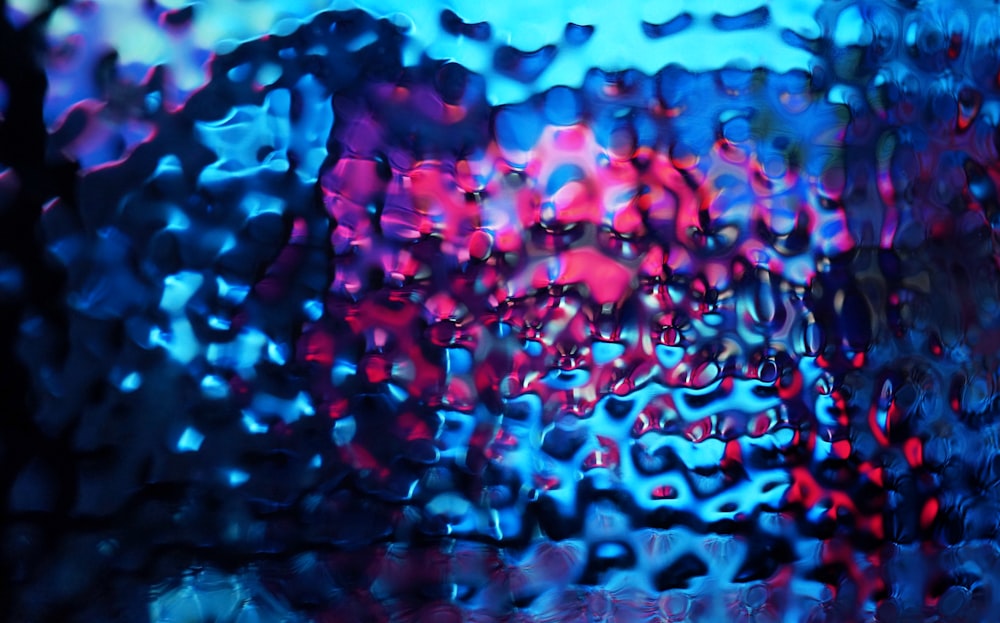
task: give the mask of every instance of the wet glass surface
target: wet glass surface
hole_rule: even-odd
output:
[[[207,0],[60,2],[7,0],[0,26],[0,304],[6,347],[2,393],[10,397],[2,425],[4,610],[16,621],[264,622],[457,621],[986,621],[996,610],[1000,428],[996,424],[1000,323],[998,160],[1000,16],[992,3],[828,2],[529,3]]]

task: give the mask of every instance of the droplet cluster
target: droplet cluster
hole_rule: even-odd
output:
[[[618,12],[552,4],[526,27],[519,1],[484,8],[293,3],[282,13],[266,3],[150,3],[126,10],[111,2],[68,3],[49,12],[12,0],[2,25],[44,38],[48,91],[31,94],[5,68],[0,80],[0,206],[37,207],[37,261],[60,280],[45,283],[20,260],[0,258],[0,297],[18,306],[16,359],[27,377],[30,408],[4,425],[4,563],[18,589],[9,606],[20,620],[257,621],[983,621],[996,609],[1000,334],[998,95],[1000,21],[989,3],[922,5],[886,1],[652,8],[629,2]],[[26,113],[46,128],[44,148],[24,156],[4,142]]]

